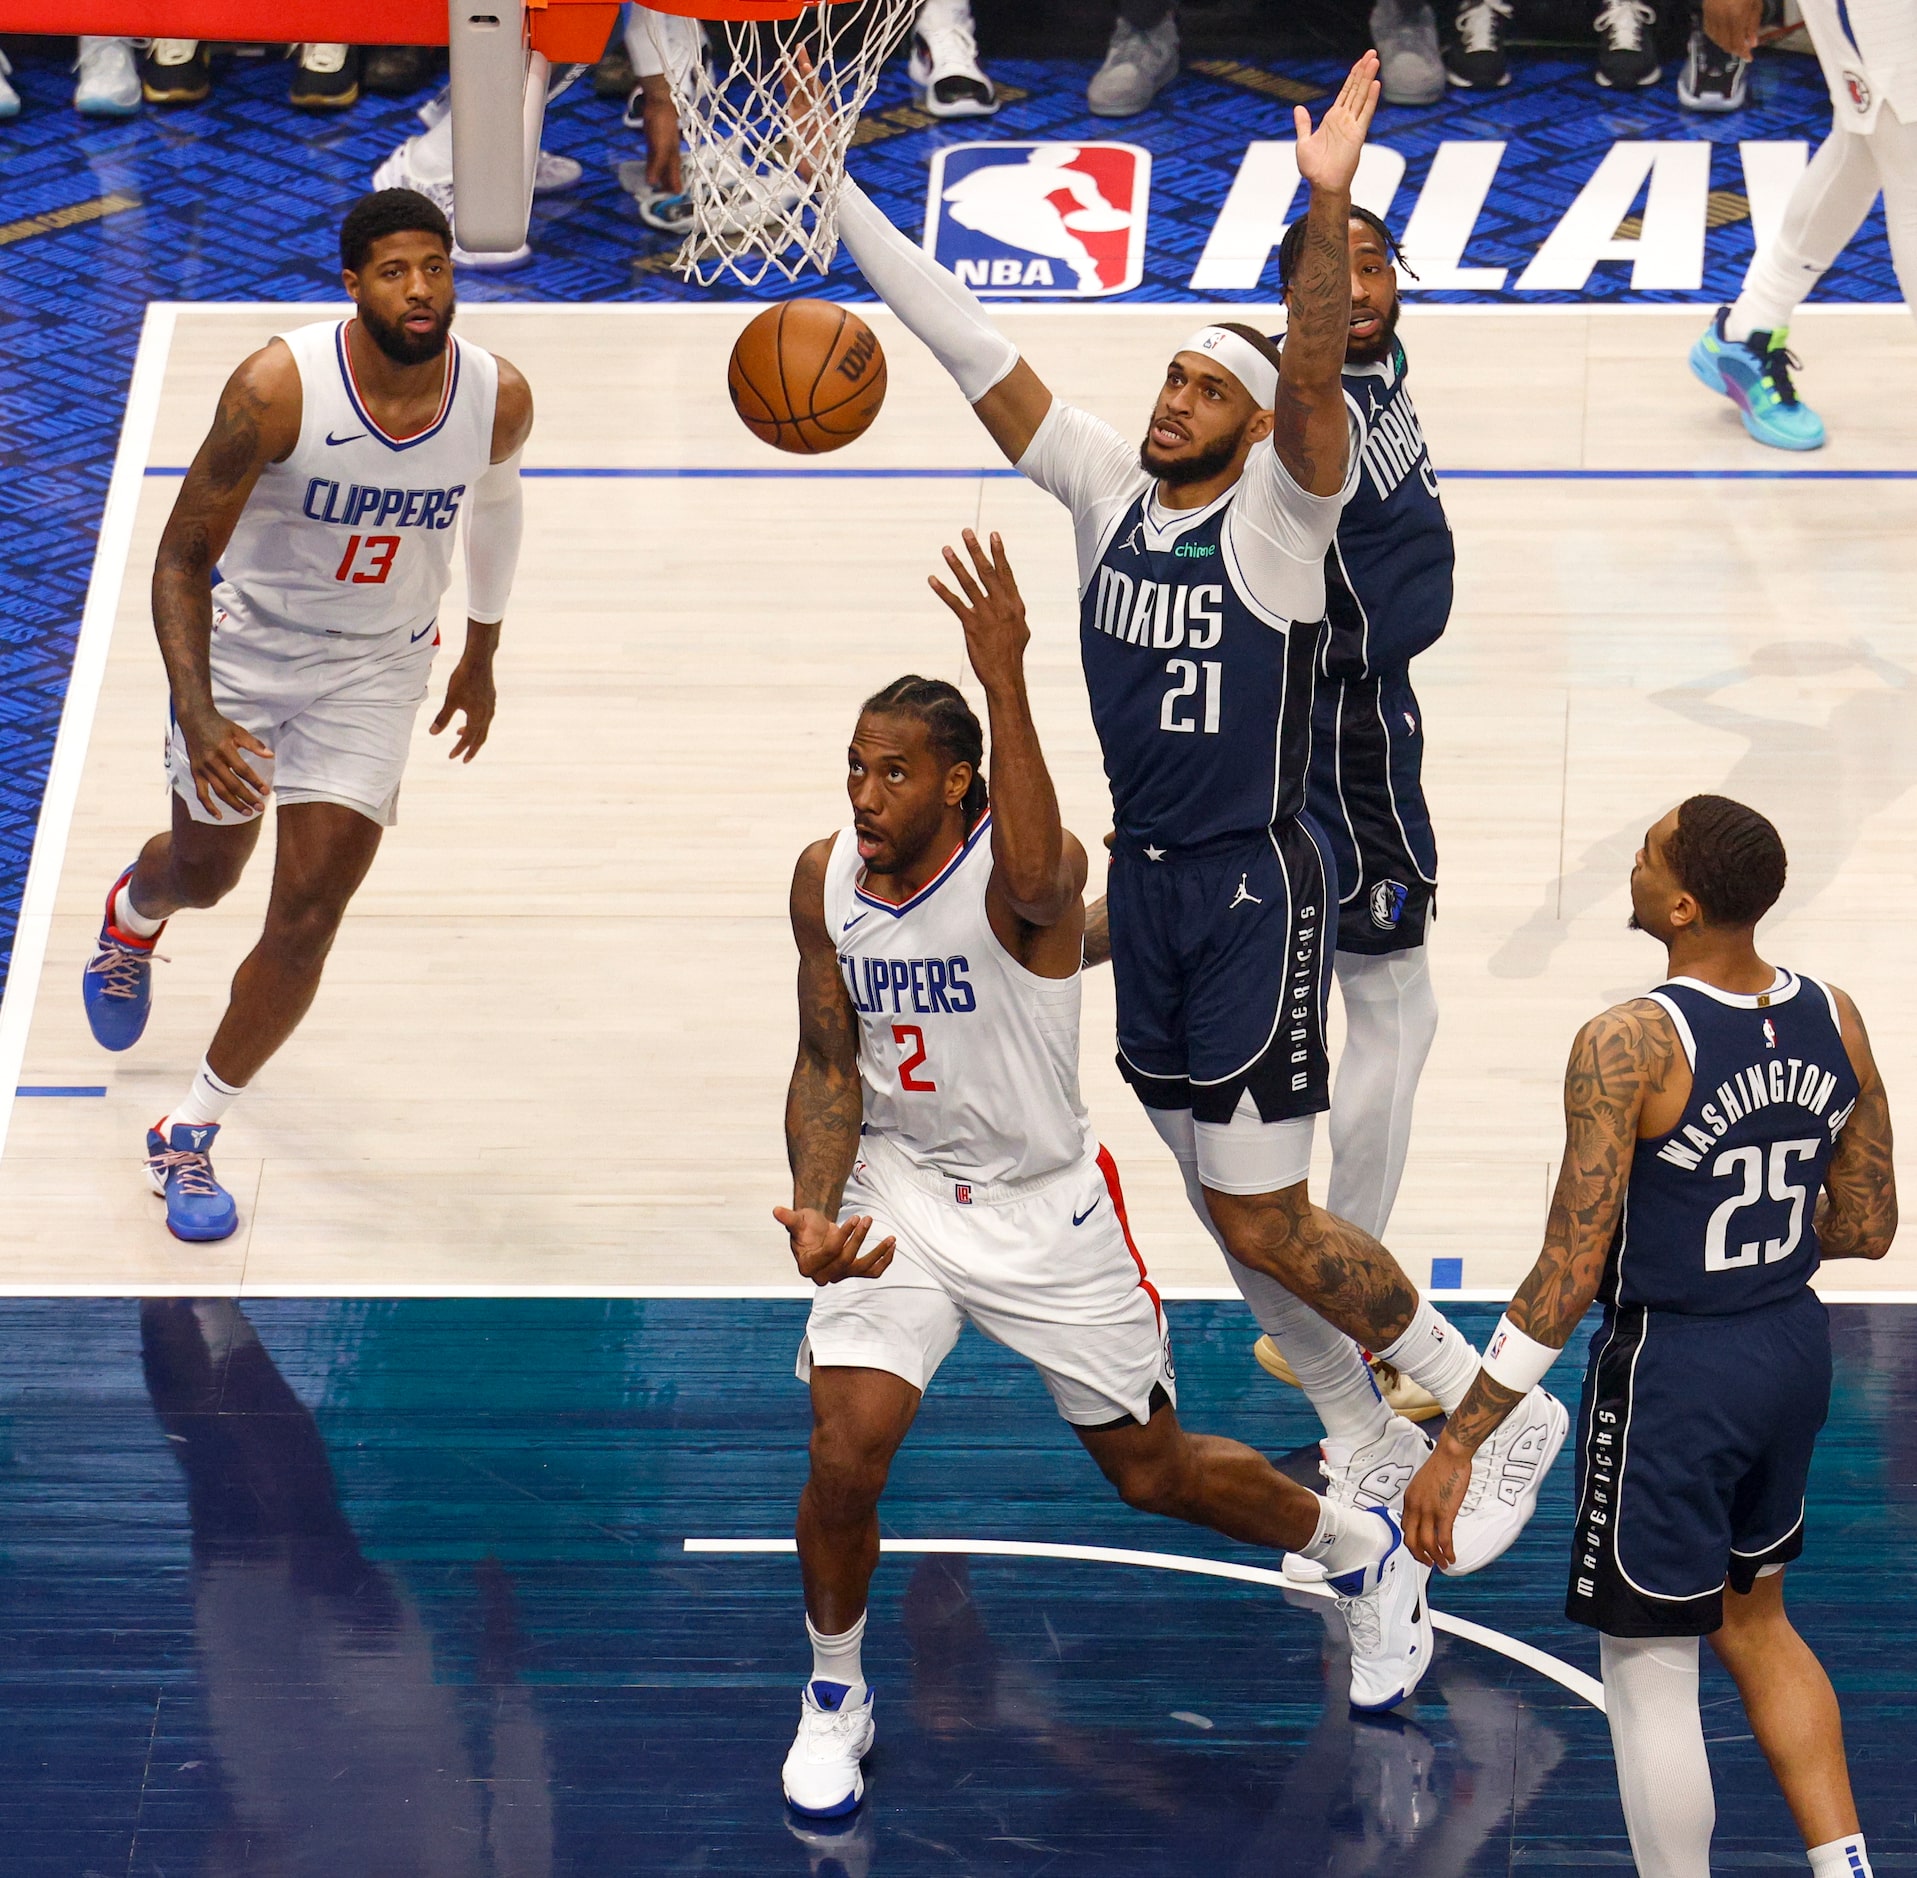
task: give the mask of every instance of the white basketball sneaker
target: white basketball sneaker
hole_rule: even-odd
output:
[[[995,86],[979,64],[973,19],[969,0],[924,0],[915,22],[908,63],[909,82],[921,91],[923,108],[933,117],[948,118],[989,115],[1000,109]]]
[[[1454,1563],[1444,1568],[1447,1576],[1466,1576],[1495,1560],[1513,1543],[1534,1512],[1543,1481],[1568,1435],[1569,1417],[1564,1405],[1540,1386],[1535,1386],[1473,1457],[1471,1479],[1457,1513],[1453,1531]]]
[[[1432,1443],[1414,1423],[1395,1415],[1381,1434],[1368,1443],[1358,1444],[1328,1436],[1320,1445],[1320,1472],[1326,1483],[1325,1497],[1339,1506],[1382,1507],[1396,1514],[1410,1480],[1431,1451]],[[1280,1563],[1284,1576],[1296,1583],[1312,1583],[1324,1580],[1323,1566],[1296,1553],[1287,1552]]]
[[[1359,1712],[1374,1713],[1396,1706],[1411,1694],[1430,1667],[1435,1641],[1426,1592],[1429,1571],[1406,1551],[1396,1521],[1381,1507],[1367,1510],[1385,1522],[1391,1537],[1390,1549],[1377,1564],[1327,1580],[1345,1623],[1351,1646],[1350,1706]]]
[[[393,151],[375,171],[371,180],[374,190],[408,189],[425,196],[446,215],[456,234],[451,258],[455,266],[500,271],[519,267],[532,258],[530,243],[506,253],[472,253],[458,245],[452,180],[424,176],[414,167],[413,153],[422,138],[409,138]]]
[[[808,1682],[803,1691],[800,1725],[781,1772],[785,1799],[797,1813],[818,1817],[835,1817],[850,1813],[863,1801],[864,1785],[860,1764],[874,1741],[873,1692],[868,1685],[857,1705],[846,1705],[849,1690],[836,1683]]]

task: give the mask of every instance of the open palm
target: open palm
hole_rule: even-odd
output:
[[[1297,141],[1296,155],[1299,173],[1311,187],[1348,191],[1356,172],[1358,161],[1381,93],[1377,77],[1379,62],[1375,51],[1367,51],[1352,69],[1332,105],[1327,108],[1316,130],[1312,130],[1308,112],[1300,105],[1294,113]]]

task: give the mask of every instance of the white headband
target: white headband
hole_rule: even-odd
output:
[[[1202,328],[1178,349],[1204,354],[1237,379],[1260,409],[1274,409],[1279,377],[1276,366],[1243,337],[1222,327],[1213,325]]]

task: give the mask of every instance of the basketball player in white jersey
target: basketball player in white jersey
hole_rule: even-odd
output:
[[[1783,449],[1809,450],[1825,442],[1825,425],[1797,395],[1787,343],[1788,321],[1857,232],[1881,190],[1893,264],[1905,303],[1917,310],[1917,8],[1908,0],[1800,0],[1800,9],[1832,97],[1833,126],[1793,189],[1776,236],[1753,256],[1736,303],[1720,310],[1690,351],[1691,371],[1703,384],[1735,401],[1747,430],[1757,441]],[[1761,0],[1704,0],[1703,29],[1724,49],[1746,59],[1753,55],[1762,14]]]
[[[851,1811],[864,1794],[859,1762],[873,1741],[873,1700],[860,1665],[868,1586],[879,1556],[878,1500],[925,1389],[967,1320],[1035,1363],[1064,1418],[1127,1503],[1320,1561],[1340,1598],[1354,1646],[1350,1701],[1362,1709],[1390,1708],[1415,1687],[1432,1655],[1422,1567],[1405,1570],[1389,1513],[1320,1500],[1248,1447],[1180,1427],[1162,1307],[1130,1238],[1115,1168],[1090,1131],[1077,1078],[1085,850],[1064,828],[1025,694],[1025,611],[997,536],[987,553],[967,530],[976,578],[949,548],[945,559],[960,592],[931,583],[961,622],[992,725],[989,802],[979,724],[954,686],[913,676],[896,681],[864,705],[847,756],[853,825],[806,848],[795,871],[790,912],[798,945],[800,1040],[785,1113],[793,1204],[775,1209],[801,1272],[819,1286],[798,1362],[814,1404],[810,1472],[796,1526],[813,1663],[782,1782],[795,1810],[826,1817]]]
[[[225,386],[213,427],[190,467],[160,543],[153,581],[154,624],[169,678],[172,820],[109,889],[104,924],[82,981],[89,1024],[103,1047],[124,1051],[140,1039],[150,1007],[154,942],[173,913],[215,905],[236,885],[257,842],[269,795],[278,803],[274,880],[262,937],[237,971],[225,1016],[183,1097],[147,1134],[147,1175],[178,1238],[218,1241],[236,1230],[237,1206],[213,1174],[210,1155],[226,1109],[305,1016],[343,914],[393,821],[413,723],[426,691],[457,525],[464,516],[469,624],[432,732],[463,719],[448,755],[469,762],[485,743],[495,709],[493,662],[521,541],[519,454],[533,422],[530,390],[514,366],[450,335],[454,306],[450,227],[432,202],[408,190],[364,196],[341,226],[342,278],[357,314],[287,332],[244,361]]]
[[[851,180],[840,195],[840,235],[876,293],[941,360],[1006,458],[1069,508],[1077,544],[1081,657],[1113,797],[1116,834],[1109,892],[1121,1068],[1178,1163],[1192,1204],[1261,1326],[1287,1359],[1326,1427],[1334,1497],[1394,1501],[1427,1452],[1422,1434],[1386,1409],[1353,1340],[1429,1390],[1448,1411],[1477,1375],[1478,1356],[1371,1235],[1312,1203],[1307,1185],[1315,1116],[1330,1106],[1324,1003],[1336,929],[1336,870],[1305,806],[1313,675],[1326,613],[1324,560],[1358,471],[1362,420],[1341,382],[1351,333],[1350,188],[1377,101],[1376,54],[1365,54],[1317,126],[1296,111],[1297,165],[1310,190],[1306,235],[1290,287],[1283,357],[1254,327],[1206,325],[1172,355],[1141,444],[1056,398],[964,285],[892,227]],[[1455,1572],[1488,1563],[1522,1530],[1569,1418],[1542,1389],[1480,1454]],[[794,104],[793,136],[805,137],[805,110]]]

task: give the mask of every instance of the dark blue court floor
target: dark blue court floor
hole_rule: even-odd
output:
[[[880,1569],[866,1654],[881,1724],[865,1814],[848,1836],[808,1839],[786,1823],[776,1781],[807,1662],[793,1559],[686,1555],[685,1538],[786,1536],[804,1465],[805,1395],[789,1373],[802,1307],[779,1301],[166,1302],[0,1303],[0,1869],[11,1878],[610,1878],[633,1873],[1110,1875],[1471,1874],[1629,1869],[1602,1716],[1552,1681],[1483,1647],[1442,1637],[1433,1673],[1400,1720],[1352,1723],[1335,1618],[1265,1587],[1120,1566],[972,1556],[888,1557]],[[1794,1610],[1843,1693],[1863,1818],[1880,1872],[1917,1869],[1917,1709],[1909,1667],[1916,1638],[1917,1309],[1847,1306],[1834,1313],[1842,1382],[1814,1485],[1808,1558],[1791,1572]],[[1115,1505],[1021,1363],[968,1335],[929,1399],[886,1502],[887,1534],[1111,1545],[1271,1564],[1270,1558]],[[1186,1420],[1242,1435],[1302,1469],[1312,1431],[1301,1398],[1262,1377],[1237,1305],[1172,1306]],[[1569,1477],[1562,1467],[1531,1530],[1493,1573],[1440,1588],[1436,1604],[1595,1670],[1594,1646],[1559,1615]],[[1802,1867],[1790,1826],[1726,1681],[1705,1690],[1719,1793],[1718,1870]],[[1481,1337],[1493,1307],[1461,1306],[1458,1318]]]

